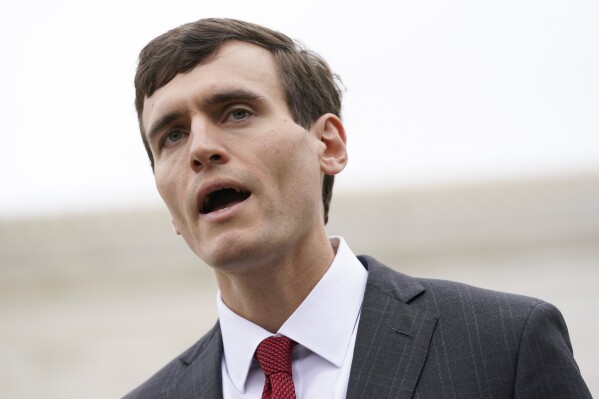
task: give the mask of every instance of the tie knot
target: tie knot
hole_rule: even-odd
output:
[[[275,337],[274,336],[265,339],[261,342],[256,350],[256,359],[267,377],[275,373],[282,372],[290,374],[292,373],[291,362],[293,348],[297,343],[289,338],[283,336]]]

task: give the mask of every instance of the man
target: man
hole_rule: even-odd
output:
[[[136,80],[136,104],[142,136],[153,168],[157,187],[170,212],[175,229],[198,256],[214,269],[219,288],[218,305],[219,321],[203,338],[125,398],[533,398],[585,398],[590,396],[574,360],[566,326],[558,310],[540,300],[484,290],[451,282],[417,279],[395,272],[370,257],[355,257],[342,238],[327,238],[325,230],[334,175],[342,171],[347,163],[346,136],[340,117],[341,92],[325,61],[283,35],[260,26],[233,20],[205,19],[176,28],[153,40],[141,51]]]

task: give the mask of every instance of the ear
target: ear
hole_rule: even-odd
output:
[[[171,223],[174,231],[176,235],[181,235],[181,233],[176,224],[174,220],[175,219],[171,219]]]
[[[334,114],[329,113],[323,115],[313,124],[312,129],[315,129],[315,132],[321,143],[320,162],[321,170],[324,174],[331,175],[335,175],[341,172],[346,166],[348,159],[346,147],[346,134],[341,120]]]

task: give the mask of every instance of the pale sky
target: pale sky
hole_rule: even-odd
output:
[[[512,178],[599,170],[599,1],[456,0],[402,1],[209,1],[112,1],[38,0],[4,3],[0,17],[1,74],[4,94],[0,98],[0,115],[2,122],[0,218],[29,215],[150,206],[160,203],[139,134],[133,104],[133,80],[138,52],[149,40],[171,28],[204,17],[232,17],[259,23],[288,34],[324,56],[346,85],[344,115],[350,158],[349,166],[337,179],[337,190],[342,191]]]

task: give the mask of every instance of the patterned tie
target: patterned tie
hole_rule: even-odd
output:
[[[274,336],[265,339],[261,342],[256,350],[255,356],[265,375],[265,383],[262,396],[262,399],[294,399],[296,398],[292,375],[291,356],[293,347],[297,344],[292,340],[284,336],[274,337]]]

